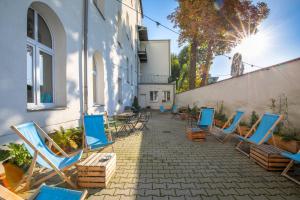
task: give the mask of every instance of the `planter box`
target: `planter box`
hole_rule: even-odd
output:
[[[78,186],[85,188],[105,188],[107,185],[110,179],[113,175],[115,171],[116,167],[116,154],[114,153],[93,153],[87,158],[83,161],[79,163],[76,165],[78,173],[77,178]]]
[[[280,171],[284,170],[287,165],[290,161],[290,160],[280,155],[280,153],[283,151],[271,145],[263,144],[261,145],[251,145],[250,152],[250,159],[254,160],[255,162],[267,170],[272,171]]]
[[[286,141],[282,140],[282,138],[280,136],[274,135],[275,144],[274,145],[273,140],[271,137],[268,142],[268,143],[286,151],[288,151],[292,153],[297,153],[299,151],[300,147],[300,142],[298,141]]]
[[[192,141],[204,141],[206,138],[206,132],[203,130],[199,128],[187,128],[186,131],[187,138]]]

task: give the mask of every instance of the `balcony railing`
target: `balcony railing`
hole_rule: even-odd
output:
[[[167,75],[156,75],[142,74],[144,75],[140,75],[139,79],[139,83],[168,83],[169,81],[169,76]]]

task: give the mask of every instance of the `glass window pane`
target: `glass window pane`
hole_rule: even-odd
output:
[[[33,103],[34,101],[34,97],[33,76],[33,47],[28,45],[27,46],[27,102],[29,103]]]
[[[34,10],[30,8],[29,7],[27,14],[27,36],[33,39],[34,39]]]
[[[40,51],[39,61],[40,73],[40,99],[41,103],[53,103],[53,85],[52,81],[53,77],[52,70],[52,56],[44,52]]]
[[[52,41],[50,31],[47,25],[43,19],[39,14],[38,17],[38,42],[39,42],[49,47],[50,48],[52,48]]]

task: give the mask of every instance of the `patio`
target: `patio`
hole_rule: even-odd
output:
[[[280,172],[268,172],[234,149],[235,142],[233,141],[226,144],[220,144],[212,135],[208,136],[207,141],[202,143],[192,142],[186,139],[185,132],[185,127],[186,123],[183,121],[172,119],[170,114],[161,114],[154,111],[149,123],[149,130],[144,130],[142,134],[133,134],[125,138],[117,140],[114,146],[115,151],[117,155],[117,170],[106,189],[89,189],[89,199],[202,199],[300,199],[300,187],[280,175]],[[59,179],[56,177],[51,180],[51,183],[58,183]],[[102,152],[111,152],[111,148],[109,147]]]

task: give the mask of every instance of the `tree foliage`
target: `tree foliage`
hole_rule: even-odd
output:
[[[245,38],[252,34],[255,34],[258,30],[257,28],[261,21],[267,17],[269,13],[269,9],[266,3],[262,2],[258,2],[255,6],[251,0],[220,0],[216,1],[206,0],[197,1],[189,0],[178,0],[179,6],[167,17],[174,23],[174,27],[180,27],[179,44],[181,45],[187,42],[191,44],[191,54],[190,61],[191,65],[189,69],[190,82],[189,83],[192,90],[195,86],[195,78],[197,51],[198,47],[206,49],[206,54],[201,67],[201,85],[205,85],[207,82],[207,76],[214,56],[227,53]]]

